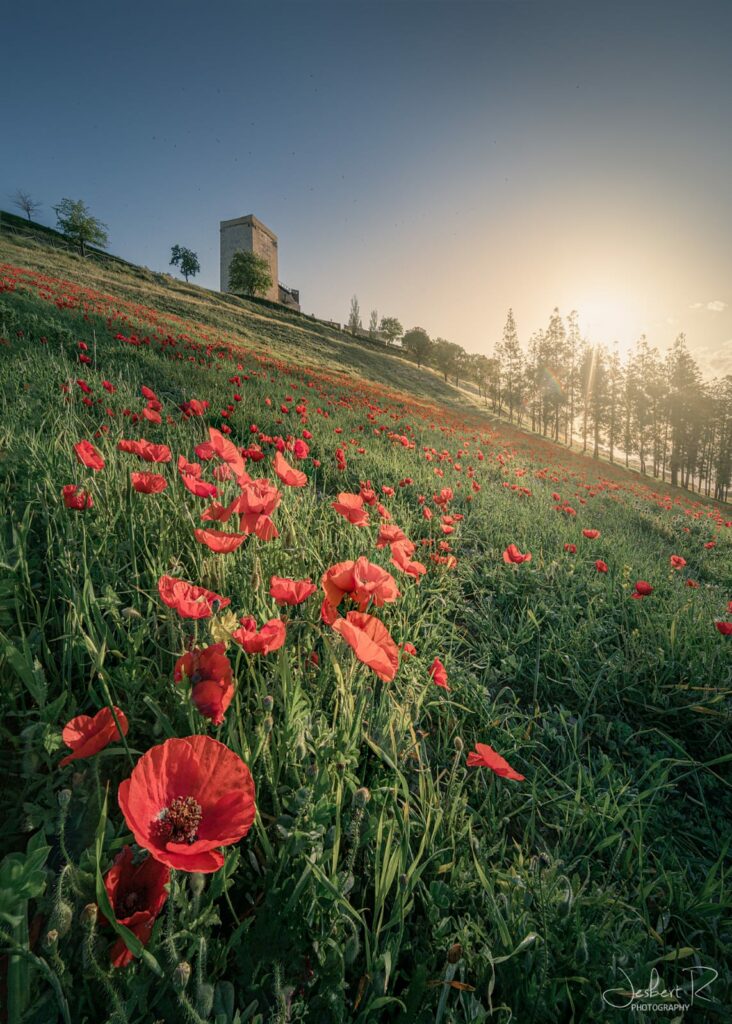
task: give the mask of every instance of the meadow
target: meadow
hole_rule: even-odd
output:
[[[10,1024],[182,1021],[233,1024],[289,1021],[430,1024],[647,1020],[730,1020],[730,695],[732,691],[732,509],[571,453],[484,415],[435,375],[306,320],[151,274],[101,266],[35,245],[0,238],[0,563],[0,663],[3,755],[0,908],[4,984]]]

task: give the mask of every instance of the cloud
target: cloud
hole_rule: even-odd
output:
[[[696,302],[689,306],[690,309],[695,310],[705,309],[712,312],[722,312],[726,309],[728,304],[722,300],[713,300],[706,303]]]

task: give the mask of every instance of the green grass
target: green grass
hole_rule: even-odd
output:
[[[0,293],[0,496],[7,512],[0,535],[0,666],[4,763],[1,912],[12,1021],[235,1021],[541,1022],[628,1020],[629,1010],[612,1010],[601,993],[629,984],[646,988],[652,968],[690,1002],[690,968],[713,967],[720,974],[682,1019],[724,1022],[730,1005],[729,742],[732,642],[713,628],[732,596],[730,512],[597,464],[489,421],[435,376],[311,322],[150,274],[107,268],[2,239],[0,260],[94,289],[81,306],[60,308],[44,296],[73,293],[55,284]],[[397,642],[414,642],[418,657],[403,661],[394,682],[382,683],[319,618],[321,594],[288,611],[288,641],[279,653],[257,658],[229,645],[238,690],[218,736],[250,766],[257,789],[258,820],[200,891],[180,872],[148,946],[163,975],[142,960],[120,971],[108,967],[109,927],[85,928],[80,912],[96,898],[97,849],[102,873],[130,836],[115,797],[138,755],[166,738],[213,730],[173,681],[173,666],[190,642],[210,643],[212,623],[182,620],[157,597],[160,575],[180,576],[232,598],[231,611],[264,620],[281,613],[267,593],[271,574],[318,580],[331,564],[362,555],[394,573],[400,600],[375,611]],[[312,436],[307,488],[283,490],[276,541],[249,540],[232,555],[213,555],[192,537],[206,503],[185,491],[172,465],[152,468],[115,449],[119,437],[147,437],[191,459],[208,426],[228,422],[235,442],[302,432],[294,406],[305,397]],[[419,585],[390,565],[388,550],[375,549],[378,514],[361,530],[334,513],[329,502],[365,481],[396,488],[383,502],[429,569]],[[62,725],[74,715],[96,711],[112,700],[130,719],[128,742],[60,770]],[[465,765],[475,742],[489,743],[526,777],[517,783]],[[153,388],[163,402],[163,424],[133,423],[121,410],[141,411],[140,386]],[[134,493],[128,473],[139,468],[161,471],[170,485],[157,497]],[[95,508],[79,513],[64,509],[59,490],[69,482],[90,487]],[[453,487],[456,532],[443,536],[432,494]],[[95,476],[77,463],[72,445],[91,439],[107,462]],[[211,402],[205,419],[182,420],[177,406],[193,397]],[[449,693],[432,684],[427,669],[437,655],[449,670]],[[507,567],[500,554],[512,542],[534,555],[530,563]],[[428,555],[449,541],[457,568],[434,564]],[[265,461],[247,466],[252,475],[271,475],[271,446],[264,440]],[[83,378],[104,403],[85,406],[75,379]],[[630,597],[636,579],[651,581],[655,592],[641,601]],[[182,994],[174,983],[178,963],[191,964],[191,978]],[[555,510],[554,491],[578,511],[575,518]],[[114,337],[134,332],[152,341],[135,347]],[[92,367],[78,364],[78,340],[88,343]],[[336,470],[336,446],[347,449],[348,468]],[[686,570],[671,571],[670,554],[684,555]],[[422,516],[420,494],[435,513],[430,523]],[[594,542],[581,536],[585,526],[602,530]],[[58,793],[69,789],[70,805],[59,811]],[[365,786],[371,797],[363,808],[354,794]],[[155,330],[177,344],[160,347]],[[470,490],[469,465],[482,489]]]

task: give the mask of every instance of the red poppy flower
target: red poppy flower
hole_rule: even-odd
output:
[[[214,484],[187,473],[181,473],[180,478],[187,490],[195,496],[203,498],[217,497],[218,493],[218,489]]]
[[[191,683],[191,699],[201,715],[209,719],[217,726],[222,724],[225,713],[231,703],[234,693],[234,688],[231,664],[225,653],[225,645],[219,642],[204,649],[198,648],[185,654],[177,660],[174,670],[174,682],[179,683],[186,677]]]
[[[600,531],[596,529],[583,529],[582,532],[583,536],[589,539],[598,539],[601,535]]]
[[[330,567],[320,580],[327,600],[331,606],[337,607],[344,596],[348,595],[359,604],[359,610],[363,611],[371,600],[377,608],[396,601],[400,594],[393,577],[385,570],[362,556],[356,560],[338,563]]]
[[[675,555],[670,555],[670,564],[672,569],[677,570],[685,567],[687,563],[685,559],[681,556]]]
[[[688,578],[685,582],[685,586],[696,589],[699,588],[700,584],[692,579]]]
[[[179,455],[177,461],[177,467],[178,471],[181,476],[185,474],[196,478],[200,478],[202,474],[202,468],[199,462],[189,462],[183,455]]]
[[[711,541],[704,544],[704,548],[707,549],[712,549],[717,546],[715,541]]]
[[[726,636],[732,636],[732,622],[727,621],[715,620],[715,627],[720,634]]]
[[[333,629],[338,632],[351,647],[359,660],[370,667],[383,682],[393,681],[397,671],[399,662],[398,648],[384,625],[376,618],[365,613],[352,611],[344,618],[337,618],[333,625]]]
[[[486,744],[476,743],[475,750],[469,753],[467,759],[467,767],[488,767],[501,777],[518,781],[523,781],[525,777],[513,769],[503,757]]]
[[[78,486],[69,483],[62,488],[62,495],[65,507],[74,510],[80,510],[91,509],[94,504],[91,494]]]
[[[156,494],[164,491],[167,487],[167,481],[162,475],[158,474],[143,472],[131,472],[131,482],[135,492],[147,494]]]
[[[354,494],[345,492],[341,492],[338,497],[337,501],[330,506],[355,526],[362,527],[368,525],[369,521],[369,516],[364,507],[364,501],[360,494]]]
[[[421,576],[426,574],[427,570],[426,566],[422,563],[410,557],[415,547],[411,541],[402,541],[391,544],[392,557],[391,561],[393,565],[412,577],[418,581]]]
[[[279,451],[275,455],[273,467],[275,473],[278,477],[286,486],[295,487],[302,487],[306,485],[308,481],[307,475],[303,472],[295,469],[289,464]]]
[[[114,741],[127,735],[129,727],[126,715],[114,705],[114,716],[110,707],[104,707],[93,716],[83,715],[75,717],[64,726],[62,733],[63,742],[73,751],[61,760],[59,766],[63,767],[75,760],[87,758],[97,753]]]
[[[302,603],[314,593],[317,588],[309,578],[305,580],[295,580],[272,575],[269,592],[278,605],[298,605]]]
[[[564,543],[564,551],[570,553],[576,553],[577,549],[576,545],[572,543]]]
[[[134,454],[141,458],[145,461],[157,463],[165,463],[170,462],[172,458],[172,454],[169,448],[163,444],[154,444],[144,439],[138,441],[122,439],[118,444],[118,450]]]
[[[261,541],[268,541],[277,538],[279,534],[270,517],[279,505],[281,500],[281,492],[265,478],[251,480],[242,489],[240,497],[233,502],[233,508],[240,513],[240,529],[247,534],[254,533]]]
[[[522,554],[515,544],[511,544],[503,551],[503,559],[506,564],[521,564],[525,562],[531,561],[533,555],[529,552]]]
[[[438,657],[435,658],[429,670],[429,674],[436,685],[449,691],[448,678],[446,669]]]
[[[127,844],[120,852],[104,878],[104,885],[117,921],[129,929],[145,945],[149,942],[155,920],[160,913],[168,897],[165,887],[170,881],[170,867],[149,856],[137,864],[133,863],[133,847]],[[124,967],[132,961],[133,955],[122,939],[118,938],[111,948],[110,955],[112,966],[116,968]],[[100,924],[107,924],[105,917],[100,914]]]
[[[602,560],[597,559],[595,563],[595,567],[598,572],[603,573],[608,573],[608,568],[607,564]]]
[[[245,470],[245,463],[241,453],[234,443],[213,427],[209,427],[210,447],[212,453],[218,455],[225,463],[229,465],[241,484],[251,480]]]
[[[408,538],[401,528],[393,524],[380,524],[379,531],[376,542],[377,549],[381,549],[399,542],[408,542]]]
[[[226,607],[231,603],[230,599],[188,582],[167,576],[162,576],[158,582],[158,588],[161,599],[167,606],[176,610],[181,617],[195,619],[208,618],[216,611]]]
[[[241,546],[248,536],[244,533],[228,533],[224,531],[196,528],[194,532],[195,539],[206,546],[215,553],[231,553]]]
[[[222,743],[203,734],[180,739],[174,738],[151,748],[137,761],[130,778],[119,785],[118,800],[123,814],[139,845],[149,850],[154,858],[173,868],[186,871],[208,873],[218,870],[225,861],[218,848],[238,842],[250,829],[256,815],[254,783],[248,768],[239,756]]]
[[[416,656],[417,652],[416,648],[412,643],[408,642],[404,642],[399,645],[399,647],[402,652],[402,656]]]
[[[83,440],[73,446],[80,463],[96,472],[104,468],[105,464],[105,460],[94,446],[88,440]]]
[[[635,584],[634,592],[631,596],[636,599],[640,599],[651,594],[654,588],[646,581],[642,580],[638,580]]]
[[[246,616],[239,619],[241,626],[232,635],[233,639],[242,646],[248,654],[269,654],[279,649],[284,645],[286,637],[286,624],[280,619],[274,618],[266,622],[258,631],[256,620],[251,616]]]

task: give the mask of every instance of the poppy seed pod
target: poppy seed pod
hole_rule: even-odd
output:
[[[361,787],[354,793],[354,802],[356,806],[362,808],[367,805],[371,798],[370,791],[365,787]]]

